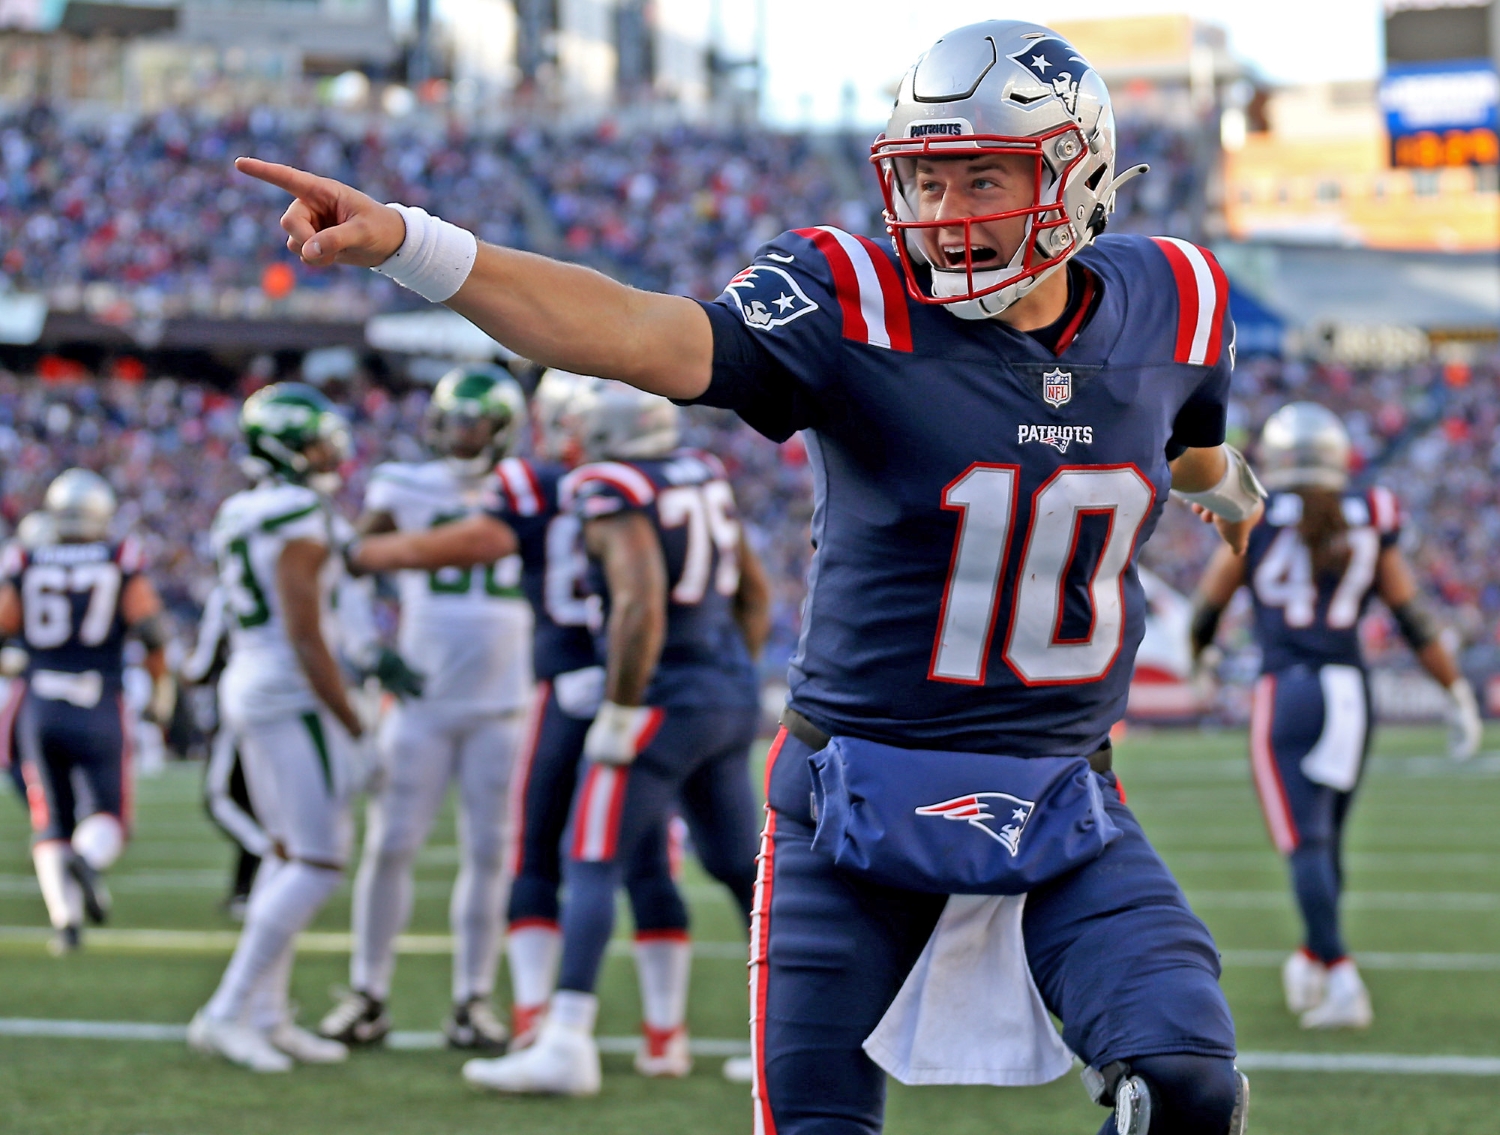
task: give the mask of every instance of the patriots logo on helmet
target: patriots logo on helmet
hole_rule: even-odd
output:
[[[1034,803],[1003,792],[979,792],[916,808],[916,815],[941,817],[948,820],[964,822],[1002,844],[1013,857],[1018,854],[1020,837],[1035,807]],[[990,811],[990,801],[996,801],[995,806],[1004,814],[998,815]]]
[[[758,330],[767,330],[782,326],[810,312],[818,310],[818,304],[805,294],[793,277],[783,269],[768,265],[756,264],[741,271],[727,285],[726,292],[733,300],[747,325]]]
[[[1079,85],[1090,66],[1072,46],[1057,38],[1049,37],[1029,42],[1021,51],[1009,56],[1033,73],[1061,99],[1071,115],[1077,115]]]

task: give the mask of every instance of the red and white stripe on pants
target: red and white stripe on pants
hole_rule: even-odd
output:
[[[768,996],[769,942],[774,881],[776,813],[767,806],[767,817],[761,838],[750,930],[749,988],[751,1021],[752,1093],[754,1120],[754,1135],[775,1135],[776,1127],[766,1088],[764,1040]],[[769,787],[771,772],[787,735],[784,726],[778,732],[768,753],[765,777]]]
[[[574,817],[573,859],[582,862],[608,862],[614,858],[617,848],[619,830],[628,779],[629,767],[589,763]]]
[[[1267,674],[1258,679],[1253,689],[1250,729],[1250,743],[1252,770],[1257,793],[1270,836],[1276,849],[1285,856],[1295,850],[1300,841],[1295,822],[1271,743],[1276,685],[1276,676]]]

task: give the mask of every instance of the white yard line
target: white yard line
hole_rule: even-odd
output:
[[[225,930],[91,929],[84,933],[85,949],[107,952],[231,952],[238,939],[238,930]],[[452,937],[445,934],[406,934],[397,937],[397,953],[409,955],[449,955],[452,950]],[[301,952],[346,954],[351,950],[350,934],[337,932],[305,932],[298,937],[298,948]],[[748,963],[748,949],[745,943],[714,941],[694,941],[693,956],[700,959]],[[0,943],[44,943],[53,935],[49,929],[38,927],[0,926]],[[629,939],[617,938],[609,943],[610,956],[631,956],[632,944]]]
[[[1256,1071],[1273,1071],[1500,1077],[1500,1056],[1427,1055],[1350,1053],[1241,1052],[1236,1060],[1242,1069]],[[0,1037],[74,1039],[183,1043],[187,1031],[185,1025],[16,1018],[0,1018]],[[726,1057],[749,1053],[748,1041],[726,1038],[694,1038],[690,1045],[695,1056]],[[397,1031],[389,1035],[388,1046],[401,1050],[427,1050],[441,1048],[445,1042],[439,1032]],[[599,1037],[600,1051],[609,1054],[630,1054],[636,1050],[640,1038],[624,1036]]]

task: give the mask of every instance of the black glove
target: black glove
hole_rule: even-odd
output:
[[[400,699],[421,697],[424,688],[425,676],[409,667],[400,654],[388,648],[382,648],[378,661],[370,672],[379,682],[382,687]]]

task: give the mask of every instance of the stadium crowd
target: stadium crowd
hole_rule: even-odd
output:
[[[422,206],[494,242],[558,254],[593,265],[640,286],[710,299],[763,242],[793,224],[829,223],[867,234],[880,228],[880,199],[860,141],[848,136],[677,127],[622,133],[609,122],[589,132],[549,133],[525,125],[500,136],[417,128],[395,121],[256,109],[240,116],[210,117],[174,110],[147,117],[88,117],[40,105],[0,116],[0,288],[46,292],[56,310],[84,309],[116,320],[197,315],[355,318],[417,302],[382,276],[312,271],[288,256],[276,233],[285,194],[233,172],[232,157],[245,153],[301,166],[357,185],[377,198]],[[1154,174],[1123,191],[1117,228],[1196,236],[1193,203],[1202,201],[1203,162],[1187,135],[1156,125],[1123,125],[1119,149],[1126,160],[1150,162]]]

